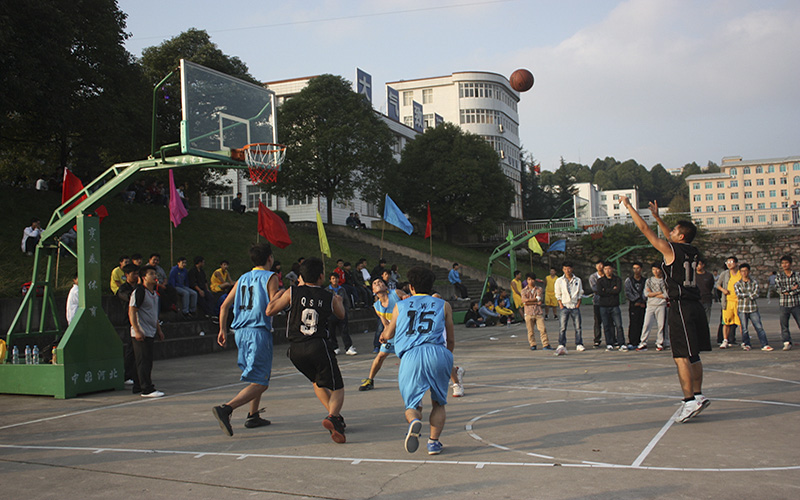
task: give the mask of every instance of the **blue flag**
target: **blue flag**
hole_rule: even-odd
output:
[[[566,241],[567,240],[563,239],[555,242],[550,245],[548,249],[548,252],[560,251],[565,252],[566,248]]]
[[[411,235],[413,231],[413,226],[403,213],[390,197],[389,198],[388,193],[385,197],[385,204],[383,217],[384,221],[401,229],[409,235]]]

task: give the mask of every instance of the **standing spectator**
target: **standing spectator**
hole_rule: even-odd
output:
[[[616,347],[622,351],[628,351],[627,346],[625,343],[619,300],[623,285],[621,279],[613,273],[614,268],[611,262],[604,262],[604,276],[598,280],[597,286],[600,297],[599,301],[600,309],[607,345],[606,350],[611,351]]]
[[[32,218],[30,226],[25,228],[23,232],[23,236],[21,242],[21,250],[31,257],[39,241],[42,231],[40,220],[37,218]]]
[[[125,266],[123,270],[125,277],[125,281],[118,289],[116,295],[125,311],[125,320],[127,329],[123,333],[121,340],[123,345],[124,379],[126,385],[133,385],[133,394],[141,393],[141,386],[139,382],[134,351],[133,350],[133,340],[130,334],[130,323],[129,316],[130,298],[139,283],[139,267],[132,263]]]
[[[78,273],[76,272],[73,278],[73,285],[70,290],[68,296],[66,304],[66,320],[68,325],[70,324],[79,306],[79,296]]]
[[[593,327],[593,348],[599,348],[601,344],[602,332],[602,319],[600,311],[599,300],[600,297],[598,292],[597,283],[600,278],[604,276],[603,269],[603,261],[598,259],[595,263],[596,272],[591,274],[589,278],[589,284],[592,291],[593,315],[594,322]]]
[[[223,259],[220,263],[220,267],[212,273],[210,288],[213,293],[228,293],[234,285],[229,273],[229,262]]]
[[[787,254],[781,257],[780,265],[781,263],[782,273],[776,278],[776,286],[779,296],[780,316],[781,336],[784,344],[783,349],[785,351],[791,350],[793,346],[789,329],[789,320],[790,316],[794,318],[796,324],[800,328],[800,275],[792,270],[792,256]]]
[[[558,344],[566,349],[566,332],[568,324],[570,318],[572,318],[575,335],[576,350],[580,352],[585,350],[582,337],[582,320],[580,311],[580,307],[583,294],[582,280],[573,274],[573,265],[569,262],[564,262],[562,265],[563,276],[559,277],[555,283],[555,293],[559,306],[559,319],[560,327]]]
[[[634,262],[632,268],[633,274],[626,279],[624,285],[624,291],[629,303],[629,320],[628,343],[628,349],[633,349],[640,344],[642,329],[644,321],[646,305],[646,298],[644,292],[645,284],[645,280],[642,275],[642,266],[641,262]]]
[[[340,333],[344,346],[346,355],[354,356],[358,354],[353,344],[349,332],[348,317],[349,301],[346,297],[347,293],[343,287],[339,285],[339,276],[335,273],[330,273],[329,278],[330,284],[327,288],[329,292],[342,298],[342,302],[345,313],[343,318],[335,317],[329,319],[328,327],[330,334],[331,344],[337,356],[341,352],[338,345],[337,337]]]
[[[555,283],[558,278],[557,273],[557,269],[554,267],[550,267],[549,274],[546,278],[544,319],[548,319],[548,310],[552,312],[554,320],[558,320],[558,314],[557,310],[558,306],[558,302],[555,295]]]
[[[464,300],[469,300],[467,288],[463,285],[460,277],[459,266],[457,262],[452,264],[452,268],[448,274],[448,280],[454,287],[460,296],[461,297],[455,297]]]
[[[537,350],[534,327],[538,329],[543,350],[553,350],[550,346],[542,308],[545,292],[542,288],[535,285],[536,278],[534,273],[528,273],[526,276],[527,287],[522,291],[521,300],[525,310],[523,315],[526,326],[529,345],[531,350]]]
[[[657,328],[656,343],[656,349],[661,352],[664,348],[666,329],[666,314],[668,293],[665,281],[662,274],[660,263],[657,262],[652,264],[652,276],[648,278],[645,284],[644,293],[647,298],[645,316],[640,341],[636,349],[638,351],[643,351],[647,349],[647,341],[651,327],[655,324]],[[699,263],[696,269],[700,269]]]
[[[127,256],[121,256],[119,259],[119,263],[118,267],[114,268],[112,271],[110,279],[110,288],[113,294],[116,294],[118,289],[125,281],[125,275],[123,269],[127,265],[131,264],[131,259]]]
[[[762,347],[761,351],[773,351],[773,347],[769,346],[766,334],[763,328],[760,315],[757,304],[758,290],[758,284],[756,280],[750,278],[750,266],[746,263],[742,263],[739,267],[741,278],[734,286],[734,290],[738,300],[738,312],[742,326],[742,349],[746,351],[751,350],[750,339],[748,331],[748,322],[752,323]]]
[[[171,269],[168,280],[168,284],[174,288],[181,301],[181,311],[185,319],[192,317],[196,314],[197,302],[197,292],[188,286],[188,279],[187,261],[185,257],[179,257],[175,266]]]
[[[521,312],[523,307],[522,290],[524,286],[522,280],[522,274],[520,270],[515,270],[513,274],[513,278],[511,281],[511,291],[513,302],[514,308],[518,313]],[[521,316],[524,318],[524,312]]]
[[[131,325],[132,344],[135,358],[137,373],[142,397],[155,398],[164,396],[163,392],[156,390],[151,378],[154,338],[157,334],[159,339],[163,341],[164,337],[158,318],[158,298],[155,291],[157,282],[155,269],[150,266],[145,266],[138,271],[142,283],[138,285],[131,296],[129,306],[129,318]]]
[[[246,211],[246,207],[242,200],[242,193],[238,192],[236,196],[232,201],[231,205],[231,209],[236,212],[242,214]]]
[[[726,261],[727,269],[721,273],[716,286],[721,293],[722,303],[723,337],[722,341],[719,346],[720,350],[735,344],[735,340],[731,334],[731,325],[741,326],[740,319],[738,315],[738,299],[734,291],[734,286],[741,278],[738,268],[738,258],[734,256],[730,256]]]
[[[768,285],[767,292],[766,296],[769,304],[771,303],[771,295],[776,293],[776,286],[777,272],[773,271],[770,275],[768,279]]]
[[[697,264],[695,276],[696,283],[700,293],[700,301],[704,309],[708,323],[710,323],[711,317],[711,310],[714,296],[715,280],[712,274],[706,271],[706,263],[703,258],[699,258]]]
[[[192,269],[187,272],[187,286],[197,294],[197,303],[207,318],[211,317],[215,320],[218,312],[216,309],[216,300],[210,290],[204,269],[205,261],[201,255],[194,258],[194,265]]]

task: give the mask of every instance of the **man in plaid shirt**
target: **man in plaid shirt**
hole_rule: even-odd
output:
[[[780,258],[781,267],[783,272],[778,274],[776,281],[776,286],[779,298],[781,335],[784,345],[783,350],[786,351],[792,348],[792,343],[789,328],[789,317],[792,316],[799,328],[800,326],[800,276],[796,273],[792,271],[792,259],[791,255],[785,255]]]
[[[758,284],[756,280],[750,278],[750,267],[748,263],[744,263],[739,266],[741,277],[740,281],[736,282],[734,286],[734,290],[738,300],[738,314],[741,322],[742,330],[742,349],[748,352],[751,348],[750,339],[748,332],[748,322],[750,322],[756,330],[760,342],[762,346],[762,351],[772,351],[773,349],[768,343],[767,337],[762,325],[761,319],[757,304],[758,288]]]

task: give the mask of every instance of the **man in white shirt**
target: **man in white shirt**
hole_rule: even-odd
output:
[[[582,338],[582,323],[580,311],[580,305],[583,294],[582,282],[577,276],[573,275],[573,268],[571,262],[564,262],[562,265],[563,276],[559,277],[555,282],[555,294],[559,307],[559,318],[560,328],[558,344],[560,348],[565,348],[566,344],[566,332],[568,321],[571,316],[575,330],[575,336],[576,350],[580,352],[585,350]]]
[[[78,308],[79,304],[79,296],[78,275],[76,272],[73,278],[73,285],[69,292],[66,305],[66,318],[67,324],[70,324]]]
[[[21,250],[28,255],[32,255],[39,241],[42,230],[39,218],[32,218],[30,226],[24,229],[21,244]]]

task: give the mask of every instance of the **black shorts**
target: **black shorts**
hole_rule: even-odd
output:
[[[317,386],[333,390],[343,389],[344,385],[336,356],[327,340],[319,338],[315,338],[305,341],[291,343],[287,355],[297,369]]]
[[[669,305],[668,322],[672,354],[674,358],[686,358],[698,356],[701,351],[711,351],[709,328],[704,308],[699,301],[677,300],[671,300]]]

